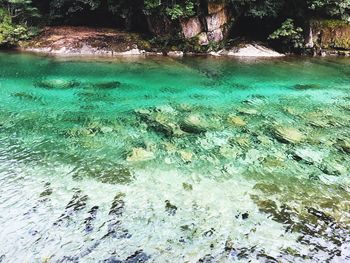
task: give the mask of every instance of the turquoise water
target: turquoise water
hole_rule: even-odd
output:
[[[54,58],[14,53],[0,53],[0,262],[248,262],[350,262],[350,59],[291,58],[268,60],[237,60],[218,58],[193,58],[173,59],[161,57],[109,59]]]

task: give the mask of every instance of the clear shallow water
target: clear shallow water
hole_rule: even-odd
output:
[[[0,52],[0,262],[161,262],[215,262],[280,261],[285,262],[350,261],[350,141],[350,59],[290,59],[260,61],[199,58],[172,59],[164,58],[97,60],[58,59]]]

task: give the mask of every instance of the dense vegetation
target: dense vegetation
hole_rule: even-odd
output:
[[[153,15],[159,16],[171,20],[176,20],[195,15],[201,15],[207,0],[82,0],[0,0],[0,45],[15,45],[17,41],[28,38],[35,32],[33,28],[45,25],[76,25],[99,26],[111,26],[129,30],[147,32],[147,26],[146,18]],[[260,32],[261,39],[278,40],[282,43],[296,48],[301,46],[301,34],[306,22],[313,18],[335,18],[350,22],[350,0],[225,0],[221,0],[229,5],[234,19],[241,28],[240,32],[253,33]]]

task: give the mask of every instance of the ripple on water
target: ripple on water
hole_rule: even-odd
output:
[[[60,61],[50,58],[0,54],[19,61],[10,68],[0,65],[1,78],[0,107],[0,226],[0,259],[6,262],[46,262],[120,262],[224,262],[249,260],[299,262],[350,260],[350,204],[349,107],[349,87],[344,84],[344,69],[349,63],[340,59],[336,65],[308,59],[237,63],[231,60],[206,60],[194,58],[174,61],[154,59],[135,61],[102,62]]]

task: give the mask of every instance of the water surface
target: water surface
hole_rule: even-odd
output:
[[[266,60],[240,60],[204,58],[139,58],[107,60],[86,60],[44,57],[13,53],[0,53],[0,262],[246,262],[250,260],[264,262],[350,262],[350,81],[350,59],[293,58]]]

